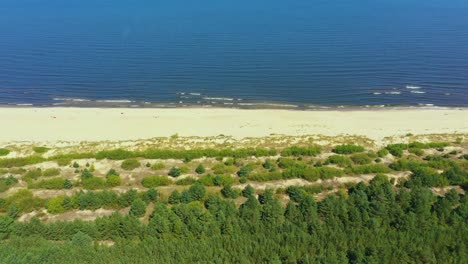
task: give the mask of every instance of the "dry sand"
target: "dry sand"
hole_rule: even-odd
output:
[[[47,142],[64,141],[89,141],[141,139],[159,137],[165,137],[177,134],[181,136],[214,136],[222,134],[238,138],[267,136],[271,134],[281,134],[295,136],[317,134],[331,136],[348,134],[365,136],[378,141],[385,137],[405,134],[468,133],[468,109],[404,109],[316,111],[270,110],[255,110],[204,108],[150,109],[110,108],[0,108],[0,143],[9,143],[21,141]]]

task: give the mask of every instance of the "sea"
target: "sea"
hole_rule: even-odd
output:
[[[468,107],[468,0],[235,0],[173,0],[169,1],[151,0],[1,0],[0,5],[0,105],[42,106],[167,107],[204,106],[322,109],[340,107],[390,107],[394,106],[427,107]]]

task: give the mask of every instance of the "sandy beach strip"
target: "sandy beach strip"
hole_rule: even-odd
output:
[[[83,141],[124,140],[166,137],[176,134],[180,136],[214,136],[222,134],[238,138],[267,136],[272,134],[297,135],[309,135],[316,134],[332,136],[337,135],[361,135],[376,140],[389,136],[402,135],[409,133],[418,134],[451,133],[468,133],[468,108],[450,109],[399,109],[323,111],[263,110],[251,110],[220,108],[192,108],[160,109],[110,108],[0,108],[0,143],[7,143],[23,141],[43,142],[66,141]]]

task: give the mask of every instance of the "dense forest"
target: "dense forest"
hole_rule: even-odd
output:
[[[163,150],[132,151],[118,150],[89,153],[62,154],[45,158],[41,155],[0,160],[3,175],[0,179],[0,242],[0,263],[466,263],[468,259],[468,198],[465,193],[468,183],[468,156],[463,148],[448,148],[449,143],[424,143],[414,142],[410,144],[392,144],[375,152],[356,145],[337,145],[324,156],[317,156],[325,150],[317,146],[285,148],[281,150],[261,149],[167,151]],[[114,211],[111,215],[97,217],[94,221],[75,220],[46,221],[51,216],[103,208]],[[300,179],[309,184],[283,187],[253,189],[265,183],[281,182],[292,179]],[[347,176],[352,178],[360,175],[372,175],[368,181],[353,181],[337,184],[334,180]],[[34,166],[46,161],[58,163],[58,167],[43,169]],[[35,196],[43,189],[55,194],[47,197]],[[119,165],[103,172],[102,165]],[[31,213],[35,213],[32,218],[20,218]],[[212,161],[196,158],[212,157]],[[49,150],[39,148],[38,154]],[[176,158],[183,161],[174,164]],[[147,174],[154,171],[159,174],[155,175]]]
[[[419,186],[395,188],[385,176],[377,175],[368,186],[360,182],[346,191],[330,195],[318,203],[300,187],[290,187],[287,191],[291,201],[284,207],[271,190],[266,190],[259,195],[249,186],[241,191],[246,200],[239,208],[223,194],[205,196],[205,186],[195,184],[188,191],[189,199],[170,205],[157,200],[150,221],[145,224],[138,220],[140,199],[134,199],[129,215],[124,216],[118,213],[89,222],[79,221],[45,224],[36,219],[26,223],[19,223],[9,216],[0,216],[0,235],[3,240],[0,247],[0,258],[2,263],[104,263],[240,263],[464,263],[468,258],[468,198],[452,190],[443,197],[437,197],[428,188]],[[99,245],[98,241],[112,240],[116,242],[114,246]],[[147,200],[151,203],[151,194]]]

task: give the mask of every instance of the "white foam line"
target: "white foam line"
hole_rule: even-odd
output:
[[[207,100],[214,100],[227,101],[231,101],[235,100],[233,98],[229,98],[215,97],[205,97],[202,99]]]
[[[421,89],[421,87],[420,86],[408,85],[405,87],[408,89]]]
[[[134,101],[129,100],[97,100],[97,102],[108,103],[130,103]]]

